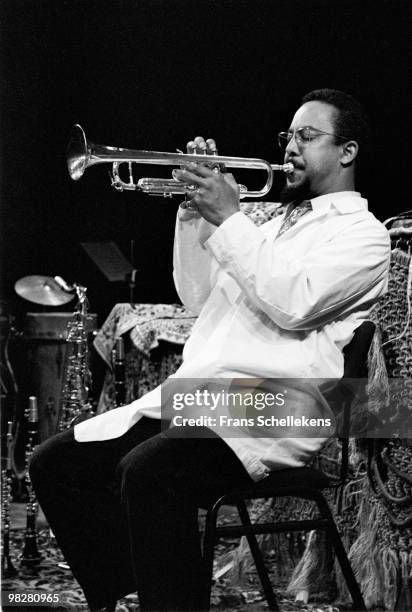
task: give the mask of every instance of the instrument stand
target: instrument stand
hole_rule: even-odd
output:
[[[128,284],[129,290],[129,301],[132,306],[134,305],[135,301],[135,293],[136,279],[136,275],[138,272],[138,270],[134,268],[130,274],[126,274],[125,280]]]

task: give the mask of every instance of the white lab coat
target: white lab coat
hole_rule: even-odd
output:
[[[340,378],[343,372],[343,348],[351,339],[354,331],[368,316],[372,304],[386,291],[391,242],[386,229],[367,209],[367,201],[356,192],[340,192],[313,198],[311,211],[276,240],[283,217],[277,217],[257,228],[242,212],[235,213],[217,228],[202,219],[182,221],[177,217],[174,253],[174,277],[177,290],[184,305],[199,315],[183,351],[184,362],[173,377],[205,379],[254,377],[259,378]],[[326,440],[322,436],[290,438],[229,437],[220,427],[215,431],[223,437],[242,461],[252,478],[259,480],[271,470],[306,465]],[[77,425],[74,434],[78,441],[103,440],[120,436],[144,415],[160,419],[161,393],[158,387],[140,399]],[[322,406],[319,416],[325,416],[328,407]]]

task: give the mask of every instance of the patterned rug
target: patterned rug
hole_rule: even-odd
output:
[[[2,583],[3,601],[3,610],[13,612],[20,610],[24,612],[31,610],[35,612],[45,611],[68,612],[87,612],[88,608],[82,591],[69,569],[65,566],[64,559],[49,531],[42,516],[39,517],[38,524],[37,546],[41,557],[41,562],[33,568],[22,567],[20,563],[21,553],[24,547],[24,529],[23,524],[24,504],[19,504],[14,525],[20,525],[12,530],[10,547],[12,563],[18,572],[17,576],[10,578],[3,577]],[[221,578],[216,581],[213,588],[211,602],[211,609],[217,611],[261,612],[268,609],[258,578],[254,570],[247,575],[247,583],[239,587],[229,586],[227,579]],[[320,601],[306,605],[295,603],[292,598],[283,594],[287,583],[280,584],[278,578],[271,582],[280,586],[276,590],[280,610],[286,612],[338,612],[342,609]],[[52,607],[5,605],[5,595],[10,592],[17,593],[26,593],[33,592],[44,594],[58,594],[60,603]],[[138,598],[136,594],[131,594],[118,602],[115,612],[139,612]],[[237,546],[238,539],[225,539],[216,548],[216,556],[217,560]],[[222,523],[234,520],[234,510],[228,507],[221,519]],[[268,566],[274,568],[273,559],[267,558]]]

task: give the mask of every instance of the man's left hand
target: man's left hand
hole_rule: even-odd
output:
[[[188,190],[186,199],[191,209],[198,210],[202,217],[211,223],[217,226],[221,225],[227,218],[239,211],[239,187],[231,174],[224,174],[210,169],[202,165],[188,164],[187,169],[174,170],[174,177],[179,180],[194,186],[194,190]]]

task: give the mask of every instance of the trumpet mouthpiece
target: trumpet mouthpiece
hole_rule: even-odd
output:
[[[277,171],[282,171],[288,174],[289,173],[293,172],[294,168],[293,164],[289,162],[290,163],[282,164],[272,164],[271,166],[272,170]]]

